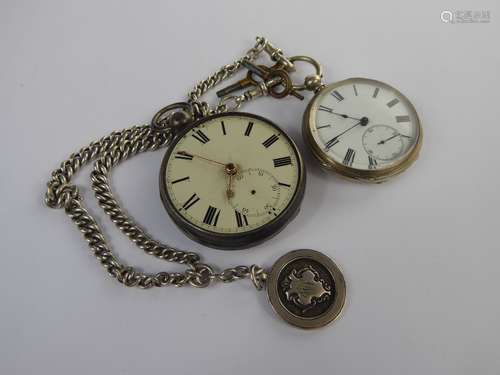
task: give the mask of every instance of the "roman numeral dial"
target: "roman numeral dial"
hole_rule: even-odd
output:
[[[331,148],[338,143],[339,143],[339,139],[336,137],[333,138],[326,142],[324,146],[325,146],[325,150],[327,151]]]
[[[187,210],[200,201],[200,197],[198,197],[196,193],[193,193],[184,203],[182,206],[183,210]]]
[[[265,148],[269,148],[271,146],[277,141],[279,140],[279,139],[278,135],[274,134],[273,135],[266,139],[262,144]]]
[[[339,102],[345,99],[344,98],[337,90],[333,90],[335,91],[332,91],[331,95]]]
[[[274,166],[275,168],[290,165],[292,164],[292,161],[290,156],[285,156],[287,157],[282,157],[274,159],[273,160]]]
[[[349,148],[346,153],[343,160],[343,164],[347,165],[348,166],[352,166],[356,153],[356,151],[350,148]]]
[[[248,220],[247,216],[237,211],[235,211],[235,217],[238,228],[241,228],[245,226],[248,226]]]
[[[189,176],[181,178],[180,178],[170,182],[173,184],[175,184],[180,182],[187,181],[189,180]]]
[[[217,226],[218,219],[221,212],[220,209],[214,208],[216,207],[209,206],[206,212],[204,217],[203,222],[204,223],[208,225]]]
[[[279,128],[267,120],[243,114],[227,114],[203,120],[193,128],[182,133],[174,140],[174,144],[167,154],[162,167],[162,197],[171,216],[179,219],[174,221],[182,226],[185,231],[203,236],[212,233],[212,238],[227,238],[243,236],[246,232],[263,230],[271,221],[282,220],[297,200],[297,192],[303,184],[302,163],[298,151],[290,138]]]
[[[304,119],[305,138],[315,151],[313,155],[326,167],[351,176],[359,174],[361,179],[375,174],[381,175],[393,167],[403,163],[416,148],[420,140],[420,125],[414,108],[407,98],[397,90],[382,82],[363,78],[352,78],[329,85],[320,90],[311,103]]]
[[[204,144],[208,143],[210,140],[205,133],[201,130],[196,130],[192,136],[194,138],[201,143]]]

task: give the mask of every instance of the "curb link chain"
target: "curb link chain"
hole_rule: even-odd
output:
[[[257,37],[255,45],[250,49],[249,49],[244,56],[230,64],[223,66],[219,70],[197,84],[194,88],[188,95],[188,102],[192,107],[193,114],[196,119],[208,116],[208,115],[212,114],[225,112],[227,109],[226,105],[222,103],[218,105],[213,109],[210,108],[207,102],[201,102],[200,97],[216,85],[232,76],[240,70],[242,64],[245,60],[252,61],[256,59],[264,49],[268,41],[262,37]]]
[[[56,209],[64,209],[66,213],[82,233],[93,253],[110,275],[126,286],[146,289],[171,285],[179,287],[188,284],[195,287],[207,287],[213,280],[227,283],[249,277],[258,290],[263,288],[267,275],[264,269],[257,265],[228,268],[219,273],[215,272],[211,266],[201,263],[199,255],[193,252],[182,251],[160,243],[151,237],[124,212],[112,193],[108,176],[112,169],[122,161],[142,152],[158,150],[168,145],[172,139],[177,126],[182,126],[191,121],[190,111],[195,119],[226,111],[226,106],[223,102],[211,110],[206,102],[200,102],[199,98],[207,91],[222,81],[230,77],[240,69],[243,62],[255,60],[264,49],[274,60],[285,66],[292,64],[283,54],[281,50],[274,47],[265,38],[257,37],[257,42],[243,57],[224,67],[197,85],[189,95],[189,103],[176,103],[163,109],[153,120],[152,125],[135,126],[121,131],[116,131],[70,155],[52,174],[47,186],[45,202],[48,207]],[[149,274],[141,272],[135,268],[120,262],[110,249],[99,226],[84,205],[77,186],[70,183],[73,176],[83,167],[95,160],[94,169],[91,175],[92,187],[99,204],[119,229],[133,242],[146,253],[166,261],[188,265],[188,269],[184,273],[164,272]],[[169,112],[181,109],[172,116]]]
[[[252,48],[248,50],[244,56],[230,64],[225,65],[216,72],[198,83],[188,95],[188,103],[191,105],[195,120],[213,114],[222,113],[228,110],[237,110],[244,101],[252,100],[254,96],[267,95],[267,87],[264,85],[259,85],[260,93],[251,95],[235,97],[235,96],[224,97],[215,108],[211,109],[207,102],[200,101],[201,96],[221,82],[231,77],[240,70],[245,63],[249,63],[257,59],[261,53],[265,51],[274,62],[288,70],[293,70],[294,66],[293,62],[285,56],[282,50],[273,46],[265,37],[256,37],[256,42]],[[233,106],[229,109],[227,105],[229,101],[234,101]]]
[[[45,202],[48,207],[56,209],[64,209],[66,213],[82,233],[92,252],[110,275],[126,286],[146,289],[171,285],[179,287],[188,284],[195,287],[206,287],[215,279],[226,283],[245,278],[250,278],[258,290],[262,288],[266,277],[264,270],[258,266],[239,266],[217,273],[209,266],[200,262],[200,256],[193,252],[182,251],[160,243],[152,238],[129,217],[125,213],[112,194],[109,184],[108,175],[113,167],[122,161],[142,152],[157,150],[168,145],[172,138],[171,132],[154,132],[150,125],[136,126],[117,132],[92,143],[73,154],[66,160],[52,174],[45,197]],[[85,207],[77,186],[70,184],[71,179],[80,169],[96,159],[91,176],[93,189],[100,205],[119,229],[131,239],[136,245],[147,253],[164,260],[190,266],[184,273],[162,272],[151,274],[144,273],[119,261],[110,249],[98,224]]]

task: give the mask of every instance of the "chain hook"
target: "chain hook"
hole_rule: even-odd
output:
[[[281,49],[277,48],[265,38],[258,36],[254,45],[243,57],[230,64],[223,67],[218,71],[196,85],[193,91],[188,94],[194,118],[198,119],[212,113],[218,113],[228,110],[238,110],[242,104],[257,97],[269,95],[275,98],[282,98],[291,95],[303,101],[304,97],[298,91],[307,90],[317,92],[323,85],[321,81],[322,77],[322,66],[313,59],[307,56],[286,57]],[[216,93],[220,100],[217,109],[210,110],[207,103],[199,101],[200,96],[219,83],[235,74],[242,67],[248,68],[248,72],[245,78],[220,90]],[[303,85],[296,85],[291,81],[290,73],[295,72],[295,61],[303,61],[312,64],[316,69],[316,74],[305,77]],[[271,66],[259,65],[253,63],[264,51],[275,64]],[[238,96],[231,96],[233,92],[241,90],[252,87]],[[230,102],[234,103],[230,106],[226,106]]]
[[[265,38],[260,38],[265,40],[263,48],[264,51],[269,55],[272,60],[276,62],[283,68],[287,71],[291,72],[295,71],[295,67],[293,61],[285,56],[282,50],[276,47],[272,44]]]
[[[314,59],[308,56],[302,55],[294,56],[289,59],[293,63],[297,61],[305,62],[313,66],[315,70],[315,74],[306,76],[303,84],[299,85],[293,85],[293,88],[298,91],[302,91],[306,90],[316,92],[320,90],[324,85],[322,82],[323,73],[323,69],[320,63]]]
[[[240,97],[238,96],[225,96],[220,99],[219,104],[220,109],[221,107],[221,112],[224,111],[234,111],[238,110],[241,106],[242,105],[242,101]],[[233,102],[232,106],[227,104],[230,103]]]
[[[178,102],[169,105],[159,110],[154,116],[151,122],[151,128],[155,131],[161,133],[170,131],[174,132],[192,122],[195,117],[193,107],[191,104],[184,102]]]

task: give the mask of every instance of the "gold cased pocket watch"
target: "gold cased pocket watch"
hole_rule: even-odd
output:
[[[422,143],[422,129],[418,115],[413,105],[401,92],[387,84],[376,80],[364,78],[350,78],[328,85],[319,87],[304,113],[303,122],[303,137],[321,166],[350,179],[379,183],[401,173],[411,166],[418,156]]]

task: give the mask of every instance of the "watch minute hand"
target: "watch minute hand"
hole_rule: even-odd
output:
[[[352,129],[361,124],[361,121],[358,121],[357,123],[347,129],[336,136],[334,137],[325,144],[327,150],[337,143],[339,137],[341,136]]]
[[[226,164],[210,159],[204,157],[199,155],[194,154],[184,151],[178,151],[177,153],[181,155],[195,157],[203,160],[209,162],[223,166],[226,166]]]

